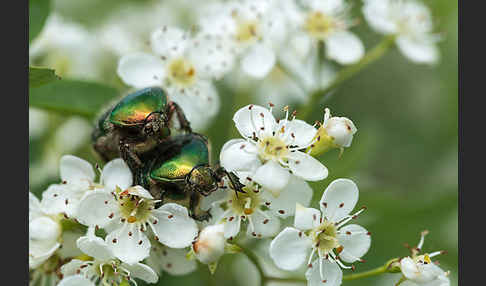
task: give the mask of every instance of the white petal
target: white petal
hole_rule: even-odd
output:
[[[72,276],[69,276],[62,279],[57,286],[95,286],[95,284],[88,279],[80,275],[76,275]]]
[[[126,269],[130,272],[130,276],[133,278],[138,278],[143,280],[148,283],[153,283],[157,282],[158,278],[158,277],[154,270],[148,266],[144,264],[140,263],[128,264],[124,263],[123,262],[122,267]]]
[[[397,22],[398,18],[393,16],[391,12],[391,8],[390,1],[376,0],[371,1],[364,1],[364,5],[362,11],[365,18],[369,25],[375,30],[380,33],[385,34],[392,34],[397,32],[398,28]]]
[[[128,194],[140,197],[145,199],[154,200],[153,196],[151,195],[149,191],[145,189],[141,186],[137,185],[138,186],[134,186],[127,189]]]
[[[276,127],[276,121],[272,113],[266,108],[256,105],[247,105],[247,106],[240,108],[235,114],[233,118],[236,127],[240,133],[244,138],[252,138],[254,133],[257,137],[261,131],[262,126],[265,132],[271,133]]]
[[[297,203],[296,205],[296,209],[294,221],[294,226],[298,229],[305,231],[317,227],[320,223],[321,214],[319,210],[312,208],[306,208],[301,205]]]
[[[280,121],[280,125],[285,124],[285,133],[290,135],[287,138],[291,141],[291,145],[306,146],[311,143],[317,133],[317,129],[311,125],[302,120],[295,119],[287,122],[283,121],[285,120]]]
[[[86,180],[91,182],[95,179],[95,174],[92,165],[88,162],[84,160],[74,156],[70,155],[64,155],[60,161],[60,175],[62,180],[70,183],[78,181]]]
[[[152,49],[156,54],[170,58],[176,57],[182,55],[184,52],[188,43],[186,33],[182,30],[178,28],[174,27],[164,27],[154,31],[151,36],[151,45]]]
[[[198,228],[194,220],[190,217],[186,208],[174,203],[169,203],[153,211],[153,215],[158,219],[157,223],[153,225],[160,242],[172,248],[183,248],[189,246],[198,234]]]
[[[274,66],[276,61],[276,56],[274,51],[269,46],[262,44],[254,44],[250,49],[248,53],[241,61],[241,66],[244,72],[253,77],[261,79],[267,75],[271,70]]]
[[[295,228],[287,227],[273,239],[270,245],[269,252],[270,256],[278,267],[285,270],[295,270],[304,263],[308,255],[309,250],[311,246],[311,242],[305,234]]]
[[[247,229],[247,234],[250,236],[264,237],[271,237],[277,234],[280,229],[280,220],[269,212],[265,212],[266,216],[262,214],[263,211],[258,210],[252,214],[250,218],[254,227],[253,230],[249,225]]]
[[[310,181],[318,181],[324,179],[328,176],[328,169],[319,161],[313,157],[303,152],[297,151],[292,152],[288,155],[289,163],[289,168],[292,170],[293,174],[305,180]]]
[[[185,249],[175,249],[169,248],[158,244],[152,247],[156,248],[147,259],[147,263],[150,265],[154,265],[155,270],[159,272],[159,276],[162,272],[162,270],[172,275],[178,276],[187,274],[192,272],[197,269],[197,262],[194,260],[190,260],[186,258],[187,250]]]
[[[304,206],[308,206],[312,200],[313,191],[309,184],[303,180],[295,176],[290,176],[290,179],[286,187],[281,190],[278,197],[274,197],[271,193],[264,190],[261,195],[266,201],[271,203],[269,207],[279,217],[284,218],[295,215],[296,203],[298,203]],[[282,215],[282,209],[284,212]]]
[[[229,172],[237,170],[246,170],[253,171],[261,165],[260,161],[257,155],[257,149],[255,145],[242,139],[232,139],[223,145],[222,149],[220,153],[220,162],[221,166],[225,168]]]
[[[255,182],[261,185],[264,189],[269,191],[277,195],[283,188],[287,186],[290,178],[290,174],[287,170],[277,163],[273,161],[268,161],[263,165],[256,170],[252,178]]]
[[[359,195],[359,191],[357,186],[352,180],[346,179],[337,179],[330,183],[324,192],[322,197],[320,201],[320,205],[323,216],[327,218],[330,222],[338,222],[351,212],[354,208],[358,200]]]
[[[321,277],[320,272],[320,268],[319,261],[315,260],[312,264],[312,268],[308,269],[305,274],[308,281],[308,286],[337,286],[341,285],[342,281],[343,273],[340,267],[335,263],[330,262],[329,260],[323,259],[322,263],[323,273],[323,277]],[[322,283],[323,280],[326,280],[326,283]]]
[[[85,263],[85,261],[77,259],[72,259],[72,260],[65,264],[61,266],[60,270],[62,274],[66,277],[67,276],[71,276],[76,274],[76,272],[79,268],[79,267]]]
[[[49,258],[60,246],[60,243],[55,243],[51,248],[43,250],[41,253],[38,248],[36,251],[32,251],[31,247],[32,248],[36,247],[29,240],[29,268],[32,269],[36,268]]]
[[[94,236],[83,236],[78,239],[76,243],[79,249],[86,254],[98,260],[105,261],[112,259],[114,256],[110,249],[109,249],[107,244],[102,238]]]
[[[214,78],[219,79],[234,67],[235,60],[235,56],[230,47],[232,46],[219,37],[212,37],[208,35],[200,35],[193,41],[193,45],[190,50],[189,57],[196,67],[198,74],[204,78]]]
[[[122,261],[126,263],[131,264],[136,263],[144,259],[149,256],[150,248],[151,245],[150,242],[144,233],[134,224],[125,223],[125,225],[118,229],[110,233],[106,236],[105,240],[114,255]]]
[[[42,213],[40,203],[38,198],[33,194],[29,191],[29,221],[41,215],[42,215]]]
[[[371,243],[371,238],[366,229],[360,226],[355,224],[350,224],[352,225],[347,225],[339,229],[339,233],[337,237],[340,245],[343,246],[343,251],[339,255],[341,259],[345,262],[352,263],[358,260],[369,250]]]
[[[32,220],[29,224],[29,240],[40,243],[47,244],[50,246],[58,239],[61,233],[61,227],[59,223],[54,220],[50,217],[46,216],[42,216]]]
[[[211,208],[212,210],[213,206],[213,203],[223,200],[228,197],[228,194],[227,189],[218,189],[207,196],[202,198],[200,205],[199,205],[202,210],[207,210]],[[213,216],[215,215],[211,212]]]
[[[352,33],[347,31],[341,31],[333,33],[326,40],[327,57],[336,61],[341,64],[350,64],[355,63],[363,57],[364,53],[364,47],[360,39]]]
[[[135,53],[123,56],[119,61],[117,71],[118,76],[128,85],[140,88],[160,85],[165,75],[165,67],[163,61],[153,55],[142,53]]]
[[[132,174],[128,166],[122,159],[118,158],[111,161],[106,164],[103,169],[101,176],[101,181],[107,191],[114,191],[117,186],[123,190],[124,190],[132,185]]]
[[[236,237],[240,230],[241,223],[241,219],[239,215],[234,216],[234,214],[232,214],[228,217],[226,217],[227,219],[225,223],[224,224],[224,237],[227,238],[232,238]],[[229,217],[233,216],[233,218],[230,222]]]
[[[426,40],[415,40],[405,36],[401,36],[396,39],[397,46],[403,54],[412,61],[418,63],[426,63],[431,64],[436,63],[439,59],[439,51],[437,47],[433,42]]]
[[[96,226],[103,227],[105,226],[119,217],[119,207],[112,194],[103,190],[94,190],[87,194],[81,201],[78,206],[77,212],[76,216],[79,221],[86,225],[91,226]],[[110,218],[112,213],[115,214]]]
[[[68,212],[68,208],[72,208],[70,204],[76,203],[73,200],[73,195],[70,187],[64,184],[54,184],[49,186],[47,190],[42,193],[42,199],[41,204],[42,208],[46,213],[53,214],[65,213]],[[68,204],[65,204],[67,200]]]
[[[409,257],[404,257],[400,262],[401,270],[404,276],[408,279],[416,279],[420,274],[420,272],[415,262]]]

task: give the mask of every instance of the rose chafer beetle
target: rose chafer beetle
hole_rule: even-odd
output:
[[[141,185],[150,191],[154,198],[162,200],[162,203],[173,202],[186,206],[189,210],[191,216],[197,220],[206,220],[210,218],[209,211],[203,211],[198,207],[202,196],[206,196],[219,188],[223,178],[226,176],[235,191],[242,192],[243,185],[239,182],[238,178],[232,173],[227,172],[223,167],[211,167],[210,162],[210,146],[206,137],[196,133],[189,133],[172,136],[167,140],[157,146],[150,154],[150,159],[145,162],[143,167],[134,170],[135,184]]]
[[[163,141],[170,137],[173,123],[174,115],[176,115],[181,130],[191,132],[190,124],[185,117],[183,112],[177,104],[168,100],[165,91],[157,87],[151,87],[136,91],[124,97],[116,104],[103,113],[98,122],[92,134],[93,147],[103,160],[107,161],[117,157],[121,157],[130,165],[137,165],[141,166],[141,156],[154,148]]]

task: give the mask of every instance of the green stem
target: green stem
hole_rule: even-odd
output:
[[[359,273],[352,274],[346,275],[343,276],[343,280],[352,280],[369,277],[382,274],[387,272],[388,265],[384,265],[377,268],[367,271]]]
[[[318,105],[318,101],[324,96],[344,82],[356,74],[364,68],[384,55],[392,45],[394,43],[395,37],[393,36],[386,36],[383,40],[372,49],[368,52],[365,55],[358,63],[348,66],[340,70],[333,81],[326,87],[322,89],[316,91],[311,94],[308,102],[305,107],[301,109],[300,116],[303,119],[308,119],[313,110],[314,106]]]
[[[264,277],[264,281],[267,282],[279,282],[296,283],[307,283],[307,280],[303,278],[289,278],[271,277]]]

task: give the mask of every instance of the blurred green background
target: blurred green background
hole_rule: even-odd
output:
[[[434,66],[417,65],[408,61],[395,49],[338,88],[332,95],[324,99],[311,116],[311,122],[322,119],[324,106],[329,107],[334,115],[350,117],[358,128],[351,148],[346,149],[342,157],[338,159],[338,150],[332,151],[320,157],[330,172],[330,177],[320,182],[311,184],[315,192],[313,200],[314,207],[326,186],[335,178],[346,177],[355,180],[360,188],[360,204],[369,208],[357,221],[372,233],[372,247],[365,257],[367,263],[355,265],[358,272],[376,267],[393,257],[409,255],[404,243],[415,245],[418,241],[420,232],[427,228],[430,232],[424,244],[424,251],[448,250],[448,254],[438,258],[443,269],[450,270],[452,285],[457,285],[458,267],[458,20],[457,1],[428,0],[424,3],[431,8],[440,37],[441,62]],[[94,163],[99,162],[91,150],[89,136],[93,119],[88,116],[72,117],[69,112],[38,112],[43,108],[31,111],[29,121],[29,177],[30,190],[38,195],[50,184],[59,181],[58,160],[62,154],[74,154]],[[75,1],[63,0],[52,1],[30,0],[30,34],[35,35],[41,31],[46,15],[56,13],[92,31],[122,7],[136,7],[162,1],[94,0]],[[30,90],[30,105],[50,109],[41,102],[66,95],[82,98],[87,93],[100,95],[96,97],[102,103],[128,89],[116,77],[116,53],[108,52],[103,55],[102,72],[95,82],[83,87],[85,78],[80,84],[76,75],[60,74],[57,66],[51,66],[63,80]],[[164,274],[157,285],[255,285],[257,275],[242,254],[225,256],[214,276],[210,277],[205,266],[201,264],[198,271],[187,276],[177,277]],[[254,102],[252,97],[238,92],[238,99],[227,84],[220,83],[221,112],[203,134],[209,135],[213,148],[213,159],[217,159],[221,146],[236,133],[231,118],[239,106]],[[393,285],[400,277],[390,275],[344,283],[344,285]],[[364,22],[355,28],[368,50],[380,40],[380,36],[370,30]],[[31,64],[46,65],[50,53],[57,53],[55,49],[41,55],[40,60],[31,58]],[[183,13],[174,22],[183,26],[189,16]],[[85,103],[81,100],[70,102],[76,113],[83,114],[75,107]],[[249,241],[264,250],[268,241]],[[357,0],[353,10],[356,16],[362,18],[359,13],[360,4]],[[91,112],[98,107],[97,103],[84,108]],[[271,262],[267,260],[270,273],[274,272]]]

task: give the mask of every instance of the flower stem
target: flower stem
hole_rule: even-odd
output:
[[[352,274],[346,275],[343,276],[343,280],[352,280],[369,277],[379,275],[387,272],[388,265],[384,265],[377,268],[367,271],[359,273]]]
[[[340,70],[332,82],[324,88],[313,92],[310,96],[309,100],[306,104],[304,108],[301,109],[300,115],[301,119],[305,119],[308,120],[311,113],[312,113],[314,106],[318,105],[318,101],[324,96],[344,82],[356,74],[364,68],[384,55],[392,45],[394,43],[395,37],[393,36],[387,36],[372,49],[364,55],[364,57],[357,63],[346,67]]]

